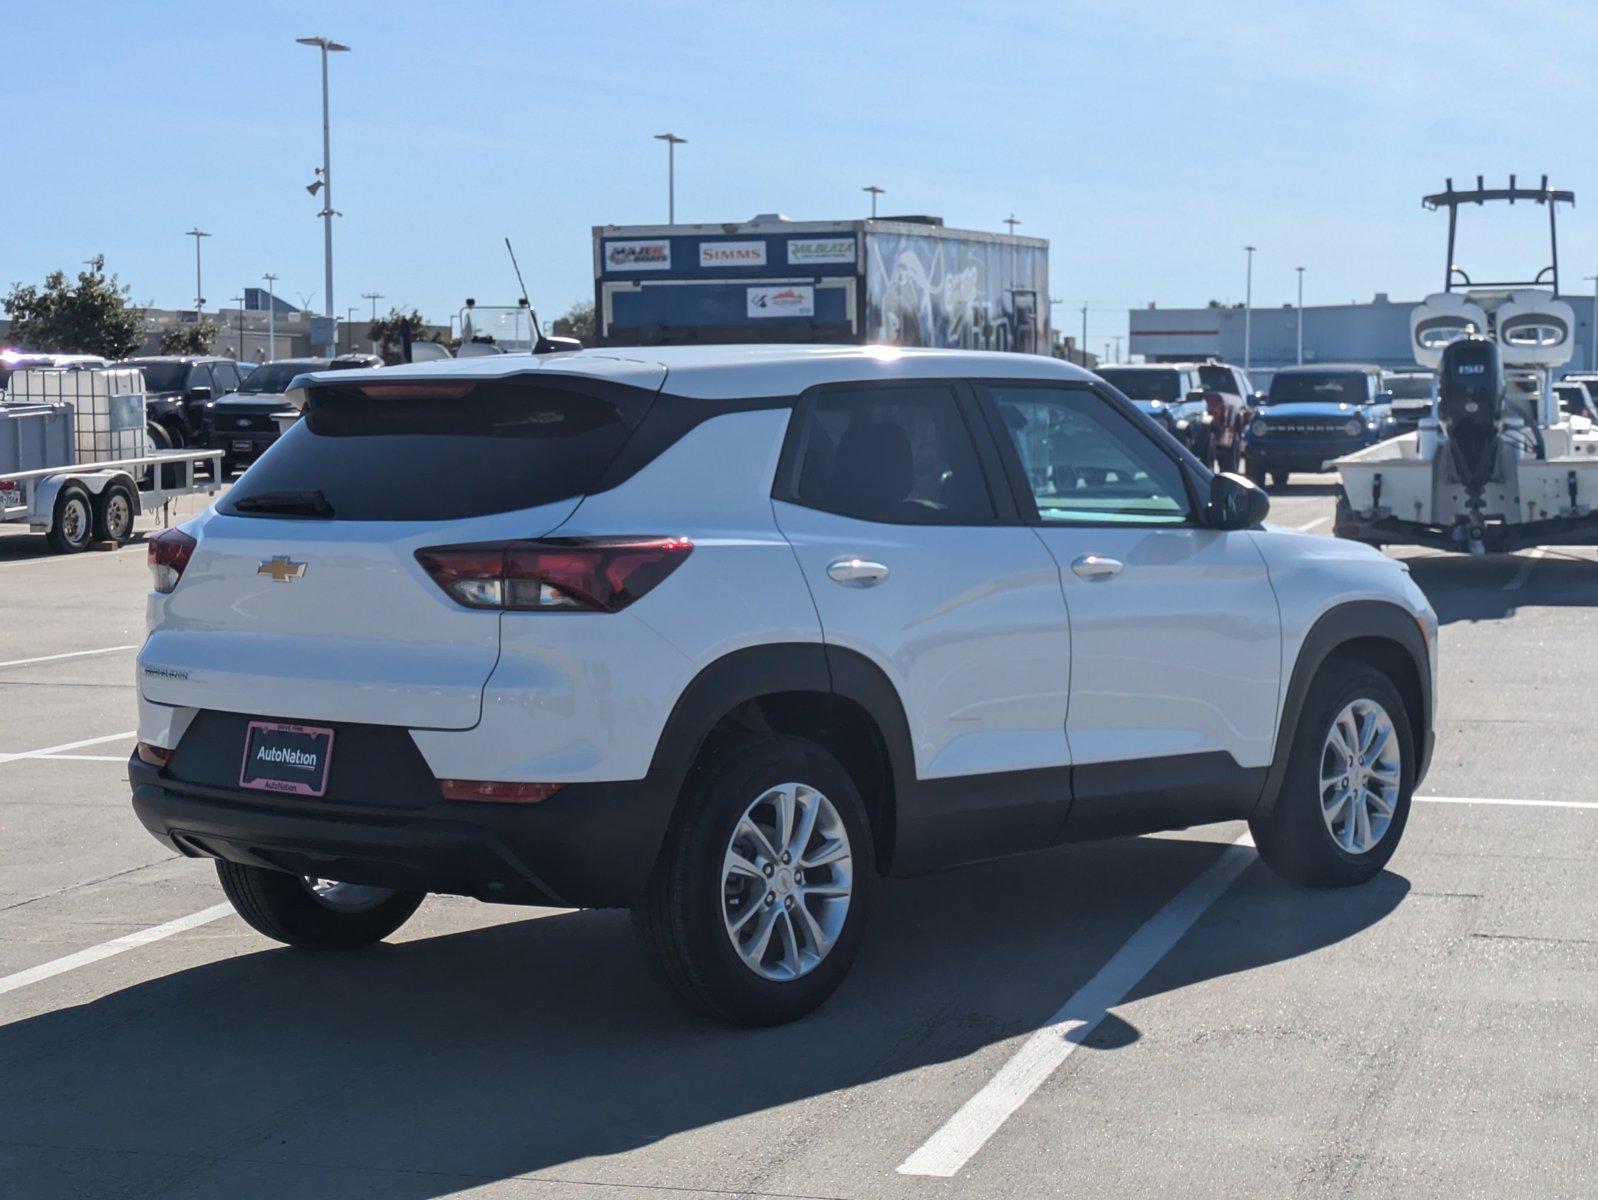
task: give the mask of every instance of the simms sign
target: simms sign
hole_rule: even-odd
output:
[[[765,266],[767,261],[765,241],[722,241],[701,243],[699,249],[699,263],[702,268],[752,266]]]

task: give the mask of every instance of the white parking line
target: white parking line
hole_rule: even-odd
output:
[[[79,657],[98,655],[122,651],[137,649],[137,645],[129,644],[71,652],[0,662],[0,669],[4,669]]]
[[[1431,796],[1413,796],[1414,803],[1430,803],[1464,805],[1485,805],[1539,807],[1598,810],[1598,802],[1591,802],[1527,799],[1471,798]]]
[[[43,964],[0,978],[0,994],[5,994],[78,968],[163,939],[214,921],[233,912],[231,904],[221,903],[183,917],[125,935]]]
[[[1088,1036],[1107,1014],[1172,948],[1257,857],[1246,831],[1191,883],[1146,921],[1101,969],[1018,1049],[991,1080],[897,1168],[900,1174],[953,1177]]]
[[[1514,577],[1504,585],[1504,590],[1518,590],[1522,588],[1537,562],[1546,552],[1544,547],[1534,547],[1522,561],[1521,566]]]
[[[124,765],[128,761],[126,756],[102,755],[87,755],[63,753],[61,754],[36,754],[31,757],[37,761],[111,762]]]
[[[0,764],[26,759],[42,758],[60,754],[75,749],[136,738],[136,730],[119,733],[31,750],[18,752],[0,753]]]
[[[1308,532],[1318,528],[1330,521],[1329,517],[1322,516],[1311,521],[1296,527],[1299,531]]]

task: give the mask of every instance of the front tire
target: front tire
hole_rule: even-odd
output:
[[[855,783],[830,752],[796,736],[768,736],[737,743],[701,765],[686,785],[674,823],[643,900],[633,910],[634,928],[656,977],[687,1007],[723,1022],[765,1027],[791,1021],[816,1009],[841,984],[859,949],[870,907],[875,853],[869,820]]]
[[[1294,735],[1289,761],[1275,805],[1267,815],[1249,821],[1254,841],[1265,863],[1287,880],[1310,887],[1349,886],[1366,882],[1382,870],[1394,853],[1408,819],[1414,782],[1414,736],[1404,702],[1390,679],[1371,665],[1356,660],[1332,658],[1323,667],[1309,689]]]
[[[1281,489],[1285,488],[1288,484],[1290,477],[1290,471],[1272,471],[1270,474],[1270,480],[1271,484],[1274,488]]]
[[[52,526],[47,535],[47,543],[53,551],[64,554],[79,553],[88,548],[94,537],[94,524],[91,500],[87,491],[79,484],[69,484],[60,489],[53,510]]]
[[[217,873],[225,894],[239,916],[262,935],[297,948],[317,950],[349,950],[379,942],[400,928],[416,910],[426,894],[309,879],[284,872],[218,860]]]

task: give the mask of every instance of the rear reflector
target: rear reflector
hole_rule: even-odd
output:
[[[165,767],[172,757],[174,750],[139,741],[136,746],[136,754],[140,761],[148,765],[156,767]]]
[[[167,594],[174,590],[195,549],[196,540],[179,528],[169,528],[147,541],[147,563],[152,573],[156,593]]]
[[[445,798],[452,800],[500,802],[505,803],[537,803],[548,799],[565,785],[558,783],[531,783],[451,779],[439,779],[439,786]]]
[[[582,611],[617,612],[649,592],[686,560],[694,545],[686,537],[628,536],[483,543],[428,548],[416,551],[417,561],[449,596],[466,607],[507,611]]]

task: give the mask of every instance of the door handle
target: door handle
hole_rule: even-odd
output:
[[[886,566],[877,562],[852,557],[838,559],[829,564],[826,571],[830,579],[844,586],[853,587],[868,587],[876,585],[886,579],[889,572]]]
[[[1071,563],[1071,568],[1077,576],[1090,580],[1108,579],[1120,573],[1125,566],[1121,561],[1093,554],[1079,557]]]

